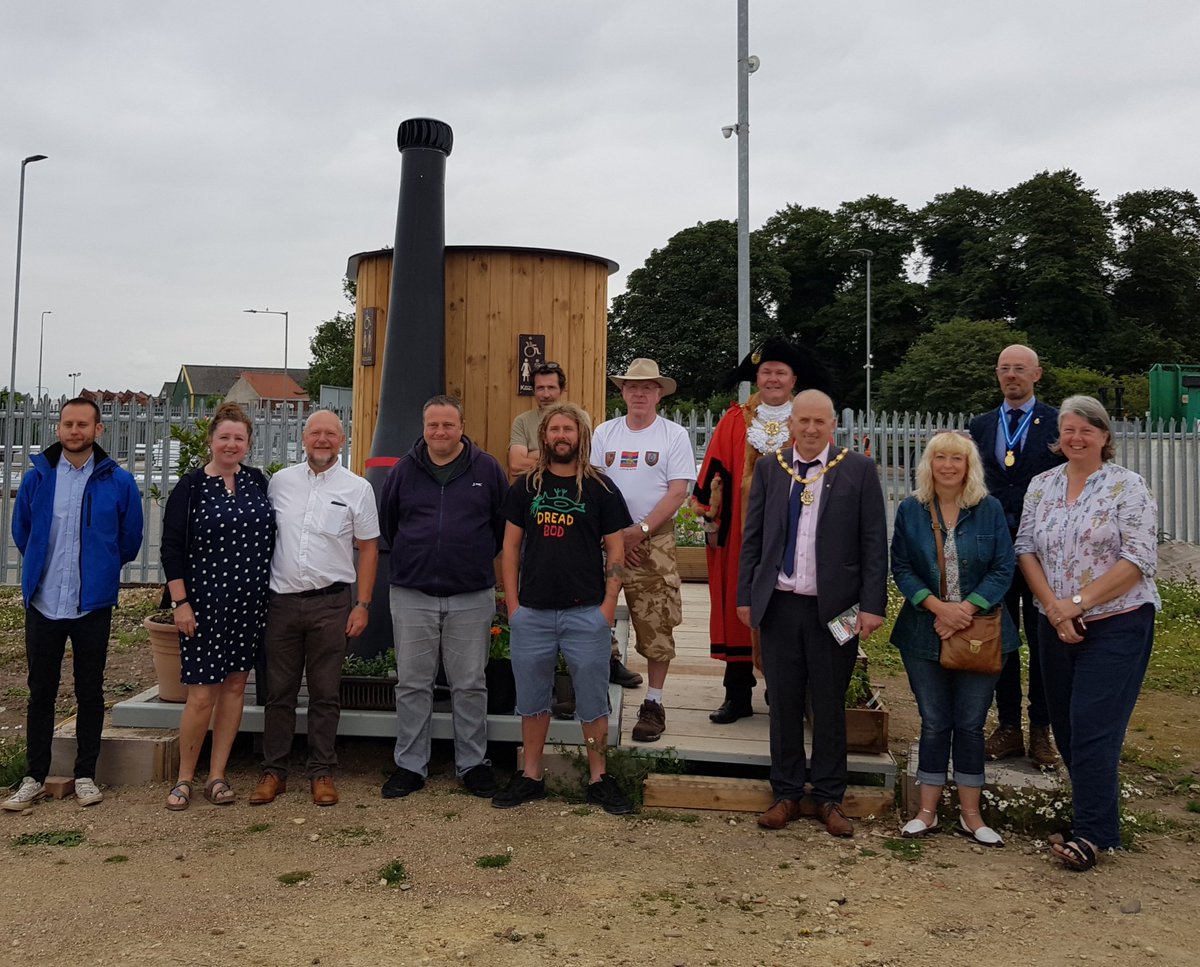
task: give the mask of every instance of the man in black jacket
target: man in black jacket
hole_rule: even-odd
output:
[[[382,788],[384,798],[400,798],[424,787],[431,745],[432,691],[440,659],[451,687],[456,773],[471,794],[489,798],[496,793],[496,783],[486,755],[487,701],[485,675],[490,627],[496,604],[494,559],[500,550],[505,525],[501,510],[509,485],[500,463],[465,437],[462,404],[451,396],[438,395],[423,406],[423,437],[387,474],[380,501],[381,532],[390,544],[390,600],[398,672],[395,771]]]
[[[1004,399],[1000,407],[972,419],[969,429],[981,455],[988,491],[1002,503],[1011,534],[1015,538],[1019,525],[1025,493],[1032,478],[1064,461],[1048,449],[1058,438],[1058,410],[1035,399],[1034,387],[1043,374],[1036,353],[1029,347],[1017,344],[1006,347],[997,360],[996,373]],[[1049,729],[1049,717],[1042,685],[1037,634],[1037,613],[1032,594],[1018,568],[1005,603],[1017,628],[1023,627],[1029,648],[1030,666],[1028,698],[1030,727],[1028,753],[1039,766],[1052,766],[1058,761]],[[1008,655],[995,691],[998,725],[984,745],[988,756],[995,759],[1022,756],[1026,750],[1022,731],[1020,662],[1018,651]]]

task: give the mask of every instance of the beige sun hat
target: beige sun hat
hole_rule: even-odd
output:
[[[646,358],[635,358],[629,365],[627,372],[622,375],[612,375],[608,378],[620,389],[626,381],[641,380],[655,381],[661,386],[664,397],[676,392],[677,384],[675,380],[660,373],[658,363],[654,360]]]

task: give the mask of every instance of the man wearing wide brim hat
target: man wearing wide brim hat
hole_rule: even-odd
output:
[[[627,414],[601,424],[594,432],[591,459],[620,489],[634,523],[623,531],[625,554],[623,586],[638,653],[647,660],[649,685],[631,736],[636,741],[656,741],[666,725],[663,691],[669,665],[675,654],[673,630],[682,620],[680,580],[676,562],[674,518],[695,478],[695,457],[688,433],[681,426],[657,414],[660,399],[676,391],[676,381],[662,374],[655,360],[640,358],[632,360],[625,373],[609,377],[621,390]]]
[[[736,615],[738,565],[744,521],[754,466],[759,457],[791,444],[787,423],[794,392],[815,387],[827,392],[829,380],[823,366],[812,353],[780,337],[770,337],[744,358],[728,380],[731,387],[742,381],[755,383],[756,389],[745,404],[734,401],[714,429],[690,504],[704,522],[710,603],[710,656],[725,663],[723,703],[708,717],[717,724],[727,724],[752,715],[752,694],[756,681],[753,664],[752,640],[755,635]]]

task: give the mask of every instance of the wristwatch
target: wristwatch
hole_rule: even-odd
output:
[[[650,532],[650,529],[647,523],[643,520],[638,524],[644,536],[649,536]]]
[[[1072,603],[1079,607],[1081,611],[1085,610],[1083,606],[1083,600],[1081,594],[1075,594],[1071,599]]]
[[[172,600],[170,606],[172,610],[173,610],[185,604],[189,604],[190,603],[186,597],[176,600]]]
[[[359,607],[370,610],[370,601],[362,601],[360,600],[355,603],[354,607]]]

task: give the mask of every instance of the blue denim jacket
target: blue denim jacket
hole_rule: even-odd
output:
[[[927,596],[940,594],[940,578],[929,507],[910,496],[901,503],[895,518],[891,555],[893,577],[905,600],[892,632],[891,641],[905,656],[937,660],[940,652],[940,639],[934,629],[934,614],[919,605]],[[961,509],[956,529],[962,596],[984,612],[999,605],[1002,615],[1002,652],[1014,651],[1019,645],[1018,633],[1003,603],[1013,578],[1016,560],[1011,537],[1002,506],[996,498],[986,495],[975,507]]]

